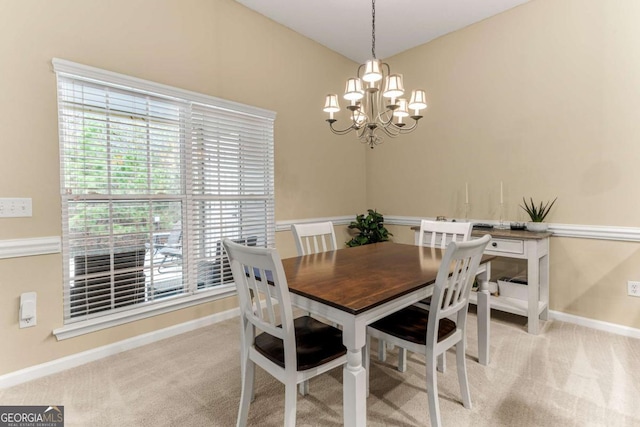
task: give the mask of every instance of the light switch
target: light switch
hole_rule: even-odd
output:
[[[0,217],[32,217],[32,198],[0,198]]]

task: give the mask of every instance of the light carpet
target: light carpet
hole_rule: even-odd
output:
[[[461,404],[453,351],[447,354],[447,372],[438,374],[439,396],[443,425],[448,426],[640,426],[640,340],[620,336],[558,321],[546,321],[538,336],[527,334],[523,318],[493,311],[490,366],[477,364],[476,316],[472,313],[469,317],[468,340],[468,369],[473,408],[465,409]],[[66,426],[235,426],[240,393],[239,324],[237,318],[119,354],[53,375],[0,391],[0,405],[64,405]],[[371,374],[371,392],[367,402],[368,426],[430,426],[422,355],[409,354],[407,373],[396,371],[396,351],[389,351],[387,362],[379,363],[373,355]],[[339,368],[311,380],[309,396],[298,396],[297,426],[342,426],[342,372]],[[250,407],[249,424],[262,427],[283,425],[284,386],[258,368],[256,379],[256,398]]]

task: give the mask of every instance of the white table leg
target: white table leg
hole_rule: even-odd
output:
[[[385,341],[379,339],[378,344],[378,360],[382,362],[386,361],[386,350],[387,346]]]
[[[479,363],[483,365],[488,365],[490,358],[489,354],[490,330],[490,294],[488,290],[478,291],[477,297],[478,347],[478,353]]]
[[[343,371],[343,399],[344,421],[344,426],[365,427],[367,423],[366,418],[366,400],[367,390],[366,377],[367,373],[362,364],[362,349],[366,342],[366,325],[343,325],[343,342],[347,350],[347,362],[344,366]]]
[[[535,335],[539,334],[539,326],[540,326],[538,309],[540,281],[539,268],[539,259],[537,254],[536,241],[529,242],[530,248],[529,255],[527,276],[528,286],[528,332]]]
[[[489,261],[477,276],[479,287],[477,294],[477,319],[478,341],[478,355],[479,363],[487,366],[490,360],[489,354],[490,346],[490,294],[488,287],[489,280],[491,275],[491,264]]]
[[[540,283],[539,294],[540,301],[544,303],[545,307],[539,317],[543,320],[548,320],[549,302],[549,256],[547,252],[545,255],[540,258],[539,263],[539,279]]]

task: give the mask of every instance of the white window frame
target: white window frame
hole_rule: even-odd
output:
[[[275,243],[274,183],[273,136],[273,123],[276,116],[274,112],[234,102],[108,71],[56,58],[52,61],[55,73],[59,76],[98,82],[102,84],[143,92],[184,102],[197,108],[206,108],[211,107],[270,121],[270,130],[264,138],[269,151],[271,169],[269,178],[270,182],[265,191],[266,196],[267,216],[264,226],[265,244],[272,247]],[[235,286],[223,286],[198,290],[195,283],[197,274],[194,269],[187,269],[189,291],[178,298],[161,299],[150,304],[135,304],[126,309],[110,310],[97,317],[88,316],[79,320],[70,320],[67,312],[65,326],[53,331],[58,340],[69,338],[110,327],[235,295]],[[201,235],[203,230],[194,230],[184,234],[183,256],[187,259],[185,265],[196,264],[192,246],[197,233]],[[183,205],[184,217],[190,225],[195,226],[195,222],[189,212],[196,207],[194,199],[207,199],[206,195],[194,196],[189,188],[186,194],[186,201]],[[68,298],[68,289],[70,281],[68,242],[63,231],[63,261],[65,298]],[[185,135],[197,134],[198,130],[190,128],[191,124],[189,120],[185,124]],[[62,187],[63,217],[65,210],[65,195]],[[191,158],[187,158],[185,168],[191,168]],[[63,230],[68,230],[68,226],[63,223]],[[191,147],[191,141],[187,141],[186,147]],[[262,200],[265,194],[255,198]],[[189,230],[189,226],[185,224],[185,229]]]

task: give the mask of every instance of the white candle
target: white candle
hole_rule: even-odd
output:
[[[468,186],[468,182],[466,182],[465,185],[465,203],[469,204],[469,197]]]
[[[500,187],[500,203],[502,204],[504,203],[503,194],[503,183],[501,180]]]

